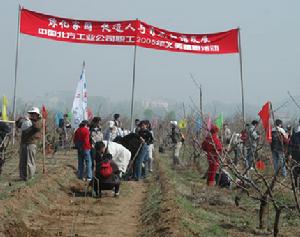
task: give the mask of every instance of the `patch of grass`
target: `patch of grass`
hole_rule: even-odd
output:
[[[280,203],[285,203],[290,204],[294,203],[294,198],[291,192],[290,191],[287,195],[287,192],[275,192],[274,194],[274,198]]]
[[[186,169],[188,170],[183,170],[181,174],[182,177],[189,181],[193,181],[201,179],[200,178],[199,173],[197,171],[193,170],[190,170]]]
[[[195,207],[195,204],[184,195],[180,192],[176,192],[176,197],[173,197],[177,200],[178,206],[184,211],[185,215],[181,217],[181,223],[183,228],[187,234],[185,236],[226,236],[226,230],[220,226],[216,224],[221,221],[224,217],[218,214],[211,212],[199,207]],[[160,163],[165,173],[174,185],[177,190],[182,189],[179,187],[185,187],[186,191],[191,189],[191,181],[200,181],[200,177],[198,172],[196,170],[183,168],[178,170],[171,169],[170,160],[167,155],[163,155],[160,160]]]
[[[183,217],[182,222],[183,228],[192,234],[191,236],[219,236],[227,236],[226,230],[218,223],[221,223],[223,219],[227,219],[219,213],[215,213],[210,211],[205,210],[199,207],[195,208],[194,204],[190,200],[180,195],[177,199],[178,203],[189,217]]]
[[[11,181],[12,185],[6,185],[2,191],[1,189],[0,196],[0,200],[3,200],[11,197],[13,192],[18,189],[21,188],[25,187],[26,185],[26,183],[24,182],[12,182]],[[4,183],[8,183],[10,181],[7,181]]]
[[[213,214],[215,213],[210,212],[198,207],[196,208],[194,204],[189,200],[185,197],[180,195],[180,196],[177,197],[177,200],[180,206],[190,215],[192,215],[192,217],[201,219],[203,221],[207,221],[208,223],[212,221],[218,221],[221,219],[222,219],[219,215]]]
[[[8,198],[10,196],[8,194],[3,192],[4,193],[0,193],[0,200],[3,200]]]
[[[147,195],[141,217],[141,220],[144,226],[144,227],[139,236],[142,237],[148,237],[155,236],[155,233],[159,224],[160,211],[161,207],[162,198],[161,187],[154,182],[154,177],[152,177],[151,179],[150,186],[148,188]]]
[[[194,203],[193,199],[189,198],[189,195],[185,195],[179,191],[180,192],[176,192],[176,201],[185,214],[181,219],[181,223],[187,234],[187,236],[212,236],[210,237],[228,236],[229,230],[231,228],[250,228],[256,225],[256,219],[251,215],[245,215],[240,211],[231,210],[226,209],[232,206],[210,206],[208,202],[199,205]],[[186,190],[191,189],[192,181],[202,183],[205,185],[196,169],[185,169],[185,168],[177,170],[172,169],[170,165],[170,161],[165,154],[160,161],[160,163],[164,171],[175,186],[176,190],[180,190],[180,187],[185,187]],[[224,195],[231,199],[235,196],[233,192],[224,192]],[[222,192],[221,188],[219,192]]]
[[[167,155],[167,154],[163,154],[160,160],[160,163],[167,175],[172,183],[178,184],[179,183],[187,185],[189,184],[191,180],[199,180],[200,178],[198,173],[194,170],[192,170],[184,168],[177,170],[171,169],[171,163],[170,156]]]
[[[288,213],[283,213],[283,217],[286,221],[287,225],[297,227],[299,227],[299,218],[300,218],[298,213],[294,212],[286,212]]]
[[[31,187],[40,181],[42,174],[39,173],[37,174],[33,177],[30,179],[26,181],[26,185],[30,187]]]
[[[190,219],[186,218],[185,217],[182,221],[183,228],[189,231],[190,233],[186,236],[189,236],[187,237],[196,235],[200,236],[200,233],[203,233],[204,229],[204,225],[197,223],[194,222]]]
[[[211,225],[207,228],[205,230],[203,234],[205,234],[205,236],[212,236],[217,237],[221,236],[224,237],[229,235],[224,231],[224,229],[223,228],[216,224],[213,224]]]

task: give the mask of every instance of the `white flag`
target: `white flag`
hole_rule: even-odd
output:
[[[73,103],[72,110],[72,115],[73,113],[72,120],[72,126],[73,128],[77,128],[81,122],[83,120],[87,120],[87,90],[85,72],[85,64],[84,62],[83,67],[82,74],[81,74],[79,82],[78,82],[76,91]]]

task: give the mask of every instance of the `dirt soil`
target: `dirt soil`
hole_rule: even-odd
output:
[[[237,237],[260,236],[271,236],[269,232],[259,232],[256,228],[257,206],[243,198],[239,207],[235,206],[232,190],[206,187],[205,180],[200,179],[199,173],[188,167],[182,167],[178,169],[172,169],[167,155],[156,158],[156,169],[149,179],[138,182],[131,181],[122,183],[119,198],[114,198],[112,192],[106,192],[101,199],[93,198],[85,182],[77,179],[75,173],[77,165],[76,153],[72,152],[55,154],[55,158],[46,159],[47,174],[41,174],[41,159],[38,159],[38,173],[34,179],[25,183],[18,180],[17,158],[8,162],[0,179],[0,237],[44,237],[56,236],[81,237],[85,236],[126,237],[172,237],[195,236],[233,236]],[[285,217],[282,221],[282,226],[280,236],[299,236],[298,226],[290,226]],[[297,217],[290,216],[291,221]]]
[[[140,225],[140,215],[142,207],[146,194],[146,183],[142,182],[123,182],[120,189],[120,198],[114,198],[112,192],[106,192],[101,199],[92,198],[90,192],[85,192],[87,185],[83,181],[76,179],[75,173],[76,159],[73,159],[74,154],[68,154],[67,156],[61,155],[57,157],[58,161],[48,169],[48,174],[44,175],[40,174],[33,180],[24,185],[20,181],[10,180],[0,182],[3,192],[3,185],[17,187],[9,193],[9,198],[3,198],[0,202],[0,237],[37,236],[76,236],[80,237],[87,236],[103,236],[107,237],[114,236],[126,236],[133,237],[139,235]],[[16,177],[15,172],[12,176]]]

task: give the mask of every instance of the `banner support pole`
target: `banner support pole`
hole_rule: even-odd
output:
[[[81,91],[80,95],[81,93],[81,98],[82,104],[85,104],[86,106],[84,109],[86,110],[84,111],[83,112],[83,120],[88,120],[87,107],[87,101],[86,101],[86,105],[85,103],[84,97],[85,97],[84,93],[84,89],[85,89],[87,93],[87,88],[84,88],[84,82],[82,85]],[[84,77],[85,75],[85,70],[86,64],[84,59],[83,61],[82,67],[82,71],[81,75],[83,75],[84,72]],[[86,77],[85,77],[85,81],[87,85]]]
[[[16,99],[17,87],[18,69],[19,54],[20,40],[20,19],[21,9],[22,9],[21,5],[19,5],[18,12],[18,19],[17,36],[16,47],[15,64],[15,77],[14,84],[13,101],[13,121],[16,121]],[[13,146],[15,142],[15,135],[16,131],[15,123],[13,126],[12,142]]]
[[[203,108],[202,93],[202,87],[201,83],[199,87],[199,91],[200,95],[199,93],[200,101],[199,100],[200,103],[200,111],[201,119],[203,119]]]
[[[245,112],[244,95],[244,85],[243,76],[242,57],[241,40],[241,32],[240,34],[241,29],[239,27],[238,29],[238,35],[239,51],[239,55],[240,71],[241,88],[242,100],[242,115],[243,127],[245,127]]]
[[[135,83],[136,66],[136,55],[137,45],[135,45],[134,48],[134,53],[133,70],[133,74],[132,87],[131,104],[131,112],[130,116],[131,120],[129,121],[131,121],[130,126],[130,130],[133,131],[134,126],[133,122],[134,110],[134,99]]]
[[[46,150],[46,119],[44,118],[42,118],[42,127],[43,131],[42,129],[43,139],[43,163],[42,167],[43,165],[42,171],[44,175],[46,172],[45,164]]]

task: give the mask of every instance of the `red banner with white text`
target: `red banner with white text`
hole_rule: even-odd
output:
[[[239,53],[238,40],[238,29],[234,29],[224,32],[209,34],[186,34],[165,30],[148,24],[139,20],[117,21],[101,21],[79,20],[58,17],[30,11],[26,9],[21,9],[20,31],[21,33],[38,37],[50,39],[58,41],[93,44],[116,45],[136,45],[141,47],[178,52],[185,52],[203,54],[220,54]]]

